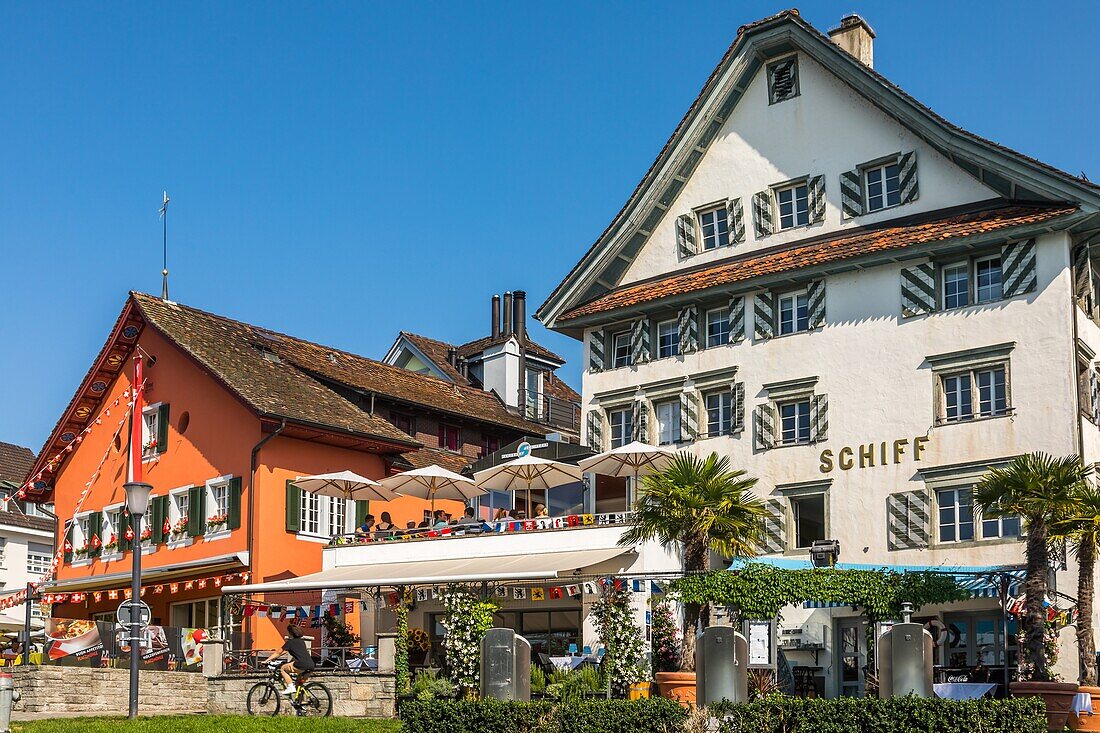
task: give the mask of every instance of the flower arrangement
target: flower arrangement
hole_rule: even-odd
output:
[[[654,605],[651,625],[653,664],[655,672],[677,672],[680,668],[682,649],[678,626],[667,598]]]
[[[107,543],[104,544],[103,548],[105,552],[109,553],[119,549],[119,542],[117,538],[116,534],[112,533]]]
[[[173,538],[177,538],[187,532],[188,528],[188,523],[189,521],[187,516],[183,516],[171,526],[171,534]]]
[[[146,455],[154,454],[157,450],[158,444],[157,438],[154,436],[149,439],[142,445],[143,453]]]
[[[1057,663],[1059,656],[1059,647],[1058,643],[1059,629],[1054,622],[1047,620],[1044,625],[1043,648],[1048,669],[1052,669]],[[1017,674],[1017,679],[1023,681],[1031,680],[1034,673],[1034,666],[1027,657],[1021,656],[1018,663]],[[1023,649],[1026,644],[1026,634],[1022,627],[1017,633],[1017,640],[1018,648]],[[1051,672],[1052,681],[1061,681],[1061,677]]]
[[[609,681],[612,694],[623,698],[632,684],[647,679],[649,673],[645,660],[643,645],[644,634],[635,621],[631,593],[625,586],[610,582],[593,606],[592,611],[597,633],[606,650],[606,654],[601,664],[601,671],[605,681]]]
[[[447,612],[441,623],[446,631],[443,646],[453,682],[468,696],[476,695],[479,688],[480,674],[480,645],[486,631],[493,626],[494,614],[500,609],[500,605],[491,599],[482,599],[467,586],[450,585],[436,596]]]
[[[141,533],[140,538],[142,542],[150,541],[153,535],[152,528],[148,527],[143,528]]]
[[[207,529],[212,529],[226,524],[228,520],[228,514],[224,513],[218,513],[208,517],[206,521]]]
[[[425,630],[417,627],[409,627],[407,637],[407,647],[409,651],[417,651],[424,652],[429,651],[431,647],[430,638]]]
[[[75,548],[73,551],[74,556],[78,558],[82,558],[87,557],[90,551],[90,547],[86,541],[82,546]]]

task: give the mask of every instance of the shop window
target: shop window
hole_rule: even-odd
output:
[[[220,625],[220,606],[218,598],[205,599],[173,604],[170,609],[170,625],[185,628],[198,628],[211,629]]]

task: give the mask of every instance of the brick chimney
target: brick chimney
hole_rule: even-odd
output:
[[[851,14],[842,18],[838,27],[833,29],[828,32],[829,37],[835,44],[865,65],[873,69],[873,42],[876,35],[868,23],[859,14]]]

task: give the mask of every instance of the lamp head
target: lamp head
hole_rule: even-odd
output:
[[[126,505],[128,510],[131,515],[145,515],[148,509],[150,494],[153,488],[151,484],[136,482],[129,482],[124,485],[126,496]]]

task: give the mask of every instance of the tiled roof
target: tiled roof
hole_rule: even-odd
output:
[[[671,151],[681,135],[706,101],[722,71],[730,60],[740,49],[747,36],[757,29],[774,24],[793,22],[825,42],[829,48],[833,46],[831,39],[800,16],[798,9],[788,9],[738,27],[736,36],[706,80],[696,97],[626,201],[606,227],[539,307],[536,312],[541,312],[581,270],[590,256],[600,247],[611,230],[638,201],[641,195]],[[1087,188],[1100,189],[1100,184],[1072,174],[1001,144],[978,135],[950,122],[869,66],[858,64],[859,68],[894,93],[926,114],[938,124],[964,138],[968,138],[1012,158],[1024,161],[1062,179]],[[559,321],[571,317],[576,308],[562,316]]]
[[[450,378],[454,381],[461,384],[470,384],[469,380],[450,364],[448,360],[448,351],[455,347],[451,344],[402,330],[401,335],[409,341]]]
[[[542,388],[544,393],[552,397],[575,403],[579,403],[581,398],[577,392],[552,372],[548,372],[544,377],[543,386]]]
[[[1040,223],[1077,211],[1076,205],[1009,205],[945,216],[940,211],[936,217],[887,222],[881,226],[842,233],[827,238],[795,243],[776,248],[756,251],[724,261],[621,287],[563,314],[559,320],[564,321],[657,301],[665,298],[741,282],[755,278],[821,265],[879,252],[891,251],[933,242],[965,237],[1025,225]]]
[[[401,458],[411,464],[414,469],[426,467],[430,465],[436,465],[456,473],[460,473],[475,460],[474,459],[449,451],[428,447],[402,454]]]
[[[419,444],[380,417],[370,415],[324,384],[324,380],[486,423],[507,426],[521,431],[545,433],[545,429],[511,414],[495,394],[417,373],[343,351],[284,335],[135,292],[133,296],[150,323],[165,333],[261,412],[382,437],[410,445]]]
[[[0,481],[7,481],[20,486],[28,475],[33,464],[35,456],[31,449],[0,441]]]
[[[414,446],[419,444],[381,417],[370,415],[300,369],[269,356],[283,343],[294,340],[254,326],[140,293],[131,293],[139,310],[151,325],[189,354],[259,414],[276,416],[378,438],[395,443]]]
[[[5,509],[0,511],[0,527],[9,526],[53,533],[56,529],[56,524],[55,520],[45,517],[29,516],[16,509]]]
[[[506,342],[513,335],[502,335],[495,338],[490,336],[466,343],[457,347],[459,355],[465,357],[482,352],[490,346]],[[555,353],[528,339],[525,345],[527,352],[542,358],[564,364],[565,360]]]

